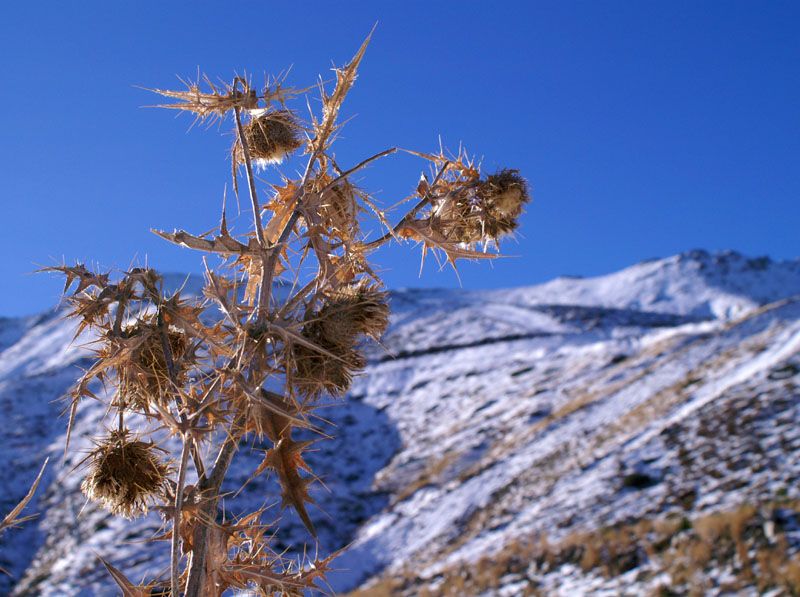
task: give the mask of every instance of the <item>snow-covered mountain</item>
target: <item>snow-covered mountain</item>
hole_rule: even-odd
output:
[[[311,459],[326,486],[314,490],[319,509],[312,510],[324,552],[347,546],[330,581],[337,592],[358,589],[364,594],[544,594],[561,595],[789,593],[800,587],[800,260],[784,262],[694,251],[665,259],[648,261],[597,279],[561,278],[538,286],[497,291],[400,290],[392,294],[393,321],[382,345],[369,348],[369,368],[355,383],[347,401],[327,412],[335,439],[321,442]],[[111,517],[86,502],[80,492],[79,454],[62,463],[65,426],[58,401],[88,361],[84,349],[70,343],[75,327],[57,311],[32,318],[0,320],[0,454],[6,470],[0,481],[0,513],[20,499],[46,454],[52,461],[32,509],[42,513],[36,521],[0,537],[0,565],[13,575],[0,578],[0,592],[21,595],[114,595],[98,554],[137,578],[167,566],[167,544],[146,542],[160,529],[157,515],[131,522]],[[74,434],[76,446],[86,448],[103,424],[103,406],[86,402],[80,410]],[[257,480],[227,506],[231,511],[276,502],[271,482]],[[301,525],[285,513],[282,537],[288,548],[307,540]],[[256,450],[230,477],[231,490],[243,483],[261,456]]]

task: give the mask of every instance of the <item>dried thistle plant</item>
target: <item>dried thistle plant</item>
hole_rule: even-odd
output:
[[[353,376],[366,366],[366,360],[357,347],[363,335],[378,340],[388,325],[389,310],[386,293],[360,283],[356,286],[345,286],[327,295],[323,305],[318,311],[307,314],[301,335],[308,343],[295,345],[292,357],[295,367],[294,381],[296,390],[300,395],[313,399],[327,393],[334,396],[343,396],[351,384]]]
[[[88,329],[96,332],[95,360],[71,393],[69,431],[82,398],[104,399],[117,428],[95,441],[95,447],[84,460],[87,471],[82,487],[87,497],[118,516],[137,516],[152,506],[164,515],[172,560],[169,576],[136,586],[109,562],[102,561],[124,594],[221,595],[229,589],[245,589],[260,595],[299,595],[322,588],[333,556],[296,561],[272,550],[271,541],[280,530],[263,523],[261,510],[234,521],[220,510],[221,487],[240,444],[250,437],[268,443],[264,458],[250,478],[273,473],[280,486],[283,507],[294,508],[314,539],[317,535],[307,505],[313,502],[309,488],[317,479],[304,457],[311,442],[294,439],[298,428],[321,433],[312,421],[321,396],[343,397],[366,362],[362,349],[365,339],[379,339],[389,324],[389,300],[380,280],[369,265],[369,254],[387,242],[411,240],[443,256],[454,266],[459,259],[494,258],[488,247],[515,230],[530,191],[518,171],[507,169],[484,177],[468,156],[410,152],[429,163],[430,176],[423,175],[409,199],[417,202],[394,224],[376,200],[351,182],[351,176],[374,161],[399,151],[393,146],[344,170],[336,164],[330,149],[339,130],[341,105],[354,83],[369,37],[345,67],[335,69],[336,81],[330,92],[320,83],[321,115],[310,114],[310,126],[305,127],[286,102],[308,90],[289,89],[275,79],[260,90],[238,75],[230,84],[215,85],[206,77],[181,91],[153,90],[175,102],[163,107],[191,112],[199,122],[232,122],[237,137],[230,152],[236,193],[240,177],[246,181],[253,223],[251,231],[235,237],[228,228],[224,202],[219,227],[209,234],[153,231],[170,242],[219,258],[219,266],[207,267],[203,298],[164,292],[162,278],[154,270],[137,268],[114,275],[93,272],[81,265],[46,268],[64,274],[70,315],[78,320],[78,334]],[[263,203],[252,171],[302,154],[306,162],[295,179],[278,173]],[[125,419],[133,413],[148,420],[158,432],[146,440],[130,433]],[[386,233],[370,242],[363,231],[363,214],[372,214]],[[180,440],[180,456],[168,462],[163,441],[170,437]],[[116,389],[108,399],[95,396],[93,381]],[[276,296],[272,287],[281,279],[292,291]]]

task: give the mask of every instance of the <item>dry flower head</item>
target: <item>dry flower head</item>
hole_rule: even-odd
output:
[[[95,449],[88,455],[89,471],[80,487],[86,496],[113,514],[129,518],[133,518],[147,513],[149,503],[162,495],[164,482],[168,471],[167,465],[163,464],[158,456],[156,447],[151,443],[142,441],[132,436],[127,430],[111,432],[109,436],[97,442]]]
[[[366,366],[366,362],[357,345],[362,335],[378,340],[387,327],[389,312],[386,293],[364,284],[342,288],[330,293],[320,311],[309,313],[301,334],[311,345],[299,344],[294,347],[294,360],[296,368],[294,380],[299,394],[312,398],[317,398],[326,392],[334,396],[341,396],[349,389],[354,375]]]
[[[171,378],[164,349],[163,340],[160,328],[153,317],[137,319],[133,324],[123,328],[122,334],[124,338],[135,342],[129,358],[118,366],[118,406],[150,413],[155,402],[161,404],[174,393],[176,384],[182,385],[186,374],[184,359],[189,348],[189,342],[185,333],[174,327],[169,327],[166,334],[171,358],[173,365],[175,380]]]
[[[303,141],[300,137],[302,129],[293,114],[288,110],[279,110],[267,111],[257,110],[248,122],[243,125],[244,138],[253,164],[261,167],[282,162],[287,155],[303,146]],[[233,150],[234,162],[240,164],[245,164],[244,150],[241,141],[237,138]]]

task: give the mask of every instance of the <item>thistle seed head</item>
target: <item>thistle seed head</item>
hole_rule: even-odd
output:
[[[478,187],[477,192],[495,218],[499,220],[504,220],[516,227],[516,219],[522,214],[523,205],[531,201],[526,180],[520,176],[518,170],[510,169],[504,169],[496,173],[488,176]]]
[[[326,393],[336,397],[341,397],[346,393],[352,383],[353,376],[363,370],[366,365],[366,361],[361,353],[354,347],[350,347],[346,350],[333,353],[335,357],[328,355],[304,345],[296,345],[294,354],[295,368],[295,387],[300,394],[312,399],[316,399]],[[323,349],[322,340],[307,339]],[[313,331],[307,330],[310,337],[314,335]]]
[[[324,306],[315,314],[308,316],[302,332],[303,338],[321,350],[298,344],[294,349],[295,375],[296,387],[301,394],[315,398],[326,392],[340,397],[350,388],[353,375],[361,371],[366,365],[366,361],[356,346],[362,335],[378,340],[388,325],[389,310],[386,293],[364,284],[357,284],[331,292]]]
[[[497,239],[514,231],[518,225],[518,219],[522,212],[524,204],[530,201],[526,180],[519,175],[517,170],[505,169],[482,180],[478,180],[468,184],[458,181],[451,183],[452,188],[443,195],[435,211],[434,227],[440,233],[449,241],[469,245]]]
[[[127,430],[115,431],[98,443],[89,456],[89,472],[80,487],[87,497],[115,515],[131,518],[146,514],[149,500],[162,495],[164,482],[169,468],[160,461],[152,444],[132,438]]]
[[[292,113],[287,110],[266,111],[260,115],[252,117],[250,121],[243,125],[243,134],[251,159],[254,164],[261,166],[274,163],[280,163],[286,155],[301,147],[303,143],[300,137],[301,128]],[[245,164],[244,152],[238,137],[233,149],[234,160],[240,164]]]
[[[348,339],[363,335],[379,340],[388,325],[389,317],[389,308],[387,300],[387,293],[374,287],[363,284],[357,284],[340,288],[329,295],[328,301],[317,316],[324,335],[331,342],[335,343],[340,339]]]
[[[342,239],[352,239],[358,231],[358,204],[356,198],[356,188],[348,181],[344,179],[320,195],[318,199],[318,211],[324,225],[332,230],[335,236]],[[313,187],[320,189],[331,183],[332,179],[329,175],[323,174],[314,181]]]
[[[170,375],[164,350],[161,330],[152,317],[145,319],[141,319],[124,330],[127,339],[140,339],[140,343],[132,350],[130,358],[117,367],[119,387],[118,406],[122,408],[131,408],[147,412],[152,402],[163,403],[174,388]],[[186,365],[189,349],[189,341],[184,332],[170,325],[167,334],[168,342],[177,383],[182,383],[186,376]]]

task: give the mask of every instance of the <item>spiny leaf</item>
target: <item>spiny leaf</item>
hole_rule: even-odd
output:
[[[98,555],[98,558],[104,566],[122,592],[123,597],[149,597],[152,592],[152,586],[141,586],[135,585],[119,570],[109,562]]]
[[[6,529],[20,524],[28,520],[32,519],[35,515],[20,518],[19,516],[24,509],[32,499],[42,478],[44,471],[49,459],[46,459],[33,483],[25,496],[0,522],[0,532]]]
[[[346,67],[334,69],[336,74],[337,81],[333,93],[329,96],[323,92],[323,119],[317,128],[317,135],[311,144],[313,153],[322,153],[328,145],[330,137],[337,127],[338,113],[345,98],[355,81],[358,68],[373,34],[374,27],[351,61]]]

